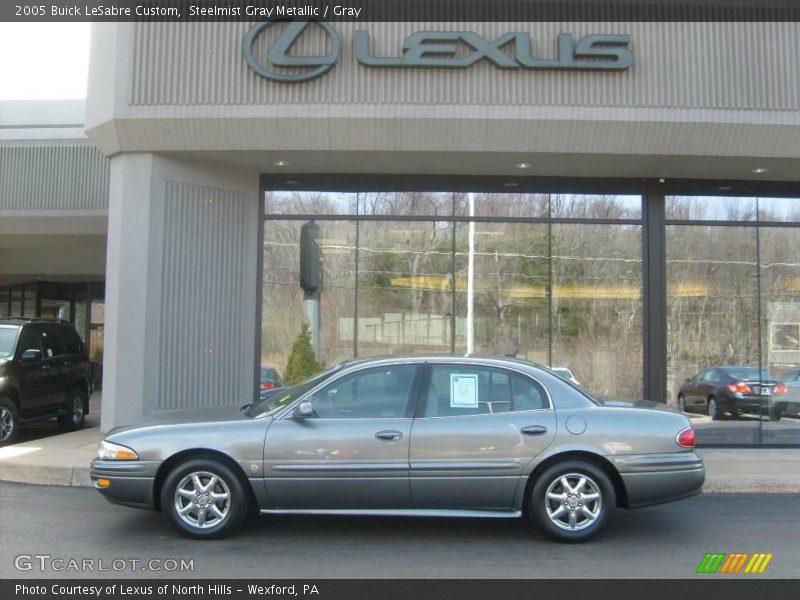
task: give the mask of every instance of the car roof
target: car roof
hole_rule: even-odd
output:
[[[468,364],[489,364],[499,366],[516,366],[521,367],[547,369],[547,367],[531,362],[508,356],[486,355],[478,355],[474,354],[466,355],[442,354],[420,354],[412,355],[406,354],[404,355],[393,355],[351,359],[338,364],[342,368],[351,368],[357,366],[376,366],[392,364],[401,364],[415,362],[443,363],[452,362]]]
[[[0,317],[0,325],[24,326],[24,325],[33,323],[62,324],[71,325],[71,322],[61,319],[52,319],[36,317]]]

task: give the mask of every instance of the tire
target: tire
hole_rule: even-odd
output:
[[[220,461],[212,458],[197,458],[181,463],[168,474],[160,492],[161,508],[174,529],[185,536],[196,539],[215,539],[235,531],[242,523],[248,513],[250,503],[249,497],[238,476],[232,469]],[[182,516],[180,508],[187,509]]]
[[[20,415],[16,404],[10,399],[4,396],[0,396],[0,446],[2,446],[13,443],[17,436],[20,425]]]
[[[707,407],[708,411],[708,415],[714,420],[722,420],[722,412],[717,401],[715,397],[708,397]]]
[[[74,388],[68,392],[68,400],[66,406],[66,414],[58,417],[58,423],[59,427],[62,432],[69,432],[78,430],[83,428],[85,423],[86,409],[86,397],[84,392],[79,388]]]
[[[679,410],[684,413],[686,412],[685,399],[683,395],[681,394],[682,395],[678,395],[677,401],[678,409]]]
[[[769,410],[769,420],[773,422],[779,422],[783,415],[783,411],[778,408],[773,408]]]
[[[548,537],[557,542],[572,543],[586,542],[600,534],[610,521],[612,513],[616,505],[616,495],[612,482],[603,470],[591,463],[580,460],[568,460],[553,465],[541,474],[534,483],[529,500],[529,516],[540,530]]]

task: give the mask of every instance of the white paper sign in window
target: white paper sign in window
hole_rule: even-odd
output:
[[[450,406],[454,408],[461,407],[478,407],[478,374],[450,374]]]

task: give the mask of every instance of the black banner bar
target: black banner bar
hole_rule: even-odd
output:
[[[751,600],[755,596],[778,600],[797,598],[797,582],[789,580],[754,580],[739,576],[712,576],[703,579],[685,580],[379,580],[282,580],[126,580],[120,579],[94,580],[72,579],[6,580],[0,581],[0,596],[6,600],[146,600],[154,599],[174,600],[284,600],[298,598],[309,600],[433,600],[485,600],[490,597],[508,600],[543,598],[591,598],[595,600],[628,599],[647,600],[695,598],[706,600]],[[465,556],[466,561],[476,557]]]
[[[386,21],[508,21],[512,22],[559,21],[796,21],[800,20],[800,0],[469,0],[126,0],[4,0],[0,5],[0,20],[14,22],[123,21],[253,21],[285,18],[367,22]]]

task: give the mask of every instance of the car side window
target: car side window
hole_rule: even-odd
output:
[[[63,355],[65,354],[65,347],[57,328],[53,326],[46,326],[41,328],[42,334],[41,332],[43,351],[43,358],[51,358]]]
[[[312,406],[316,415],[320,418],[398,418],[406,416],[410,405],[416,365],[396,365],[392,366],[365,369],[342,377],[319,390],[311,398]]]
[[[17,346],[17,351],[20,356],[25,351],[33,349],[42,352],[41,333],[38,329],[27,327],[21,331]]]
[[[541,385],[537,382],[528,377],[516,373],[511,375],[512,403],[512,410],[516,411],[533,410],[549,408],[549,404],[546,393]]]
[[[507,370],[489,367],[466,365],[432,365],[430,380],[424,401],[423,417],[461,416],[499,413],[504,412],[537,409],[547,405],[545,393],[541,387],[530,379]]]

